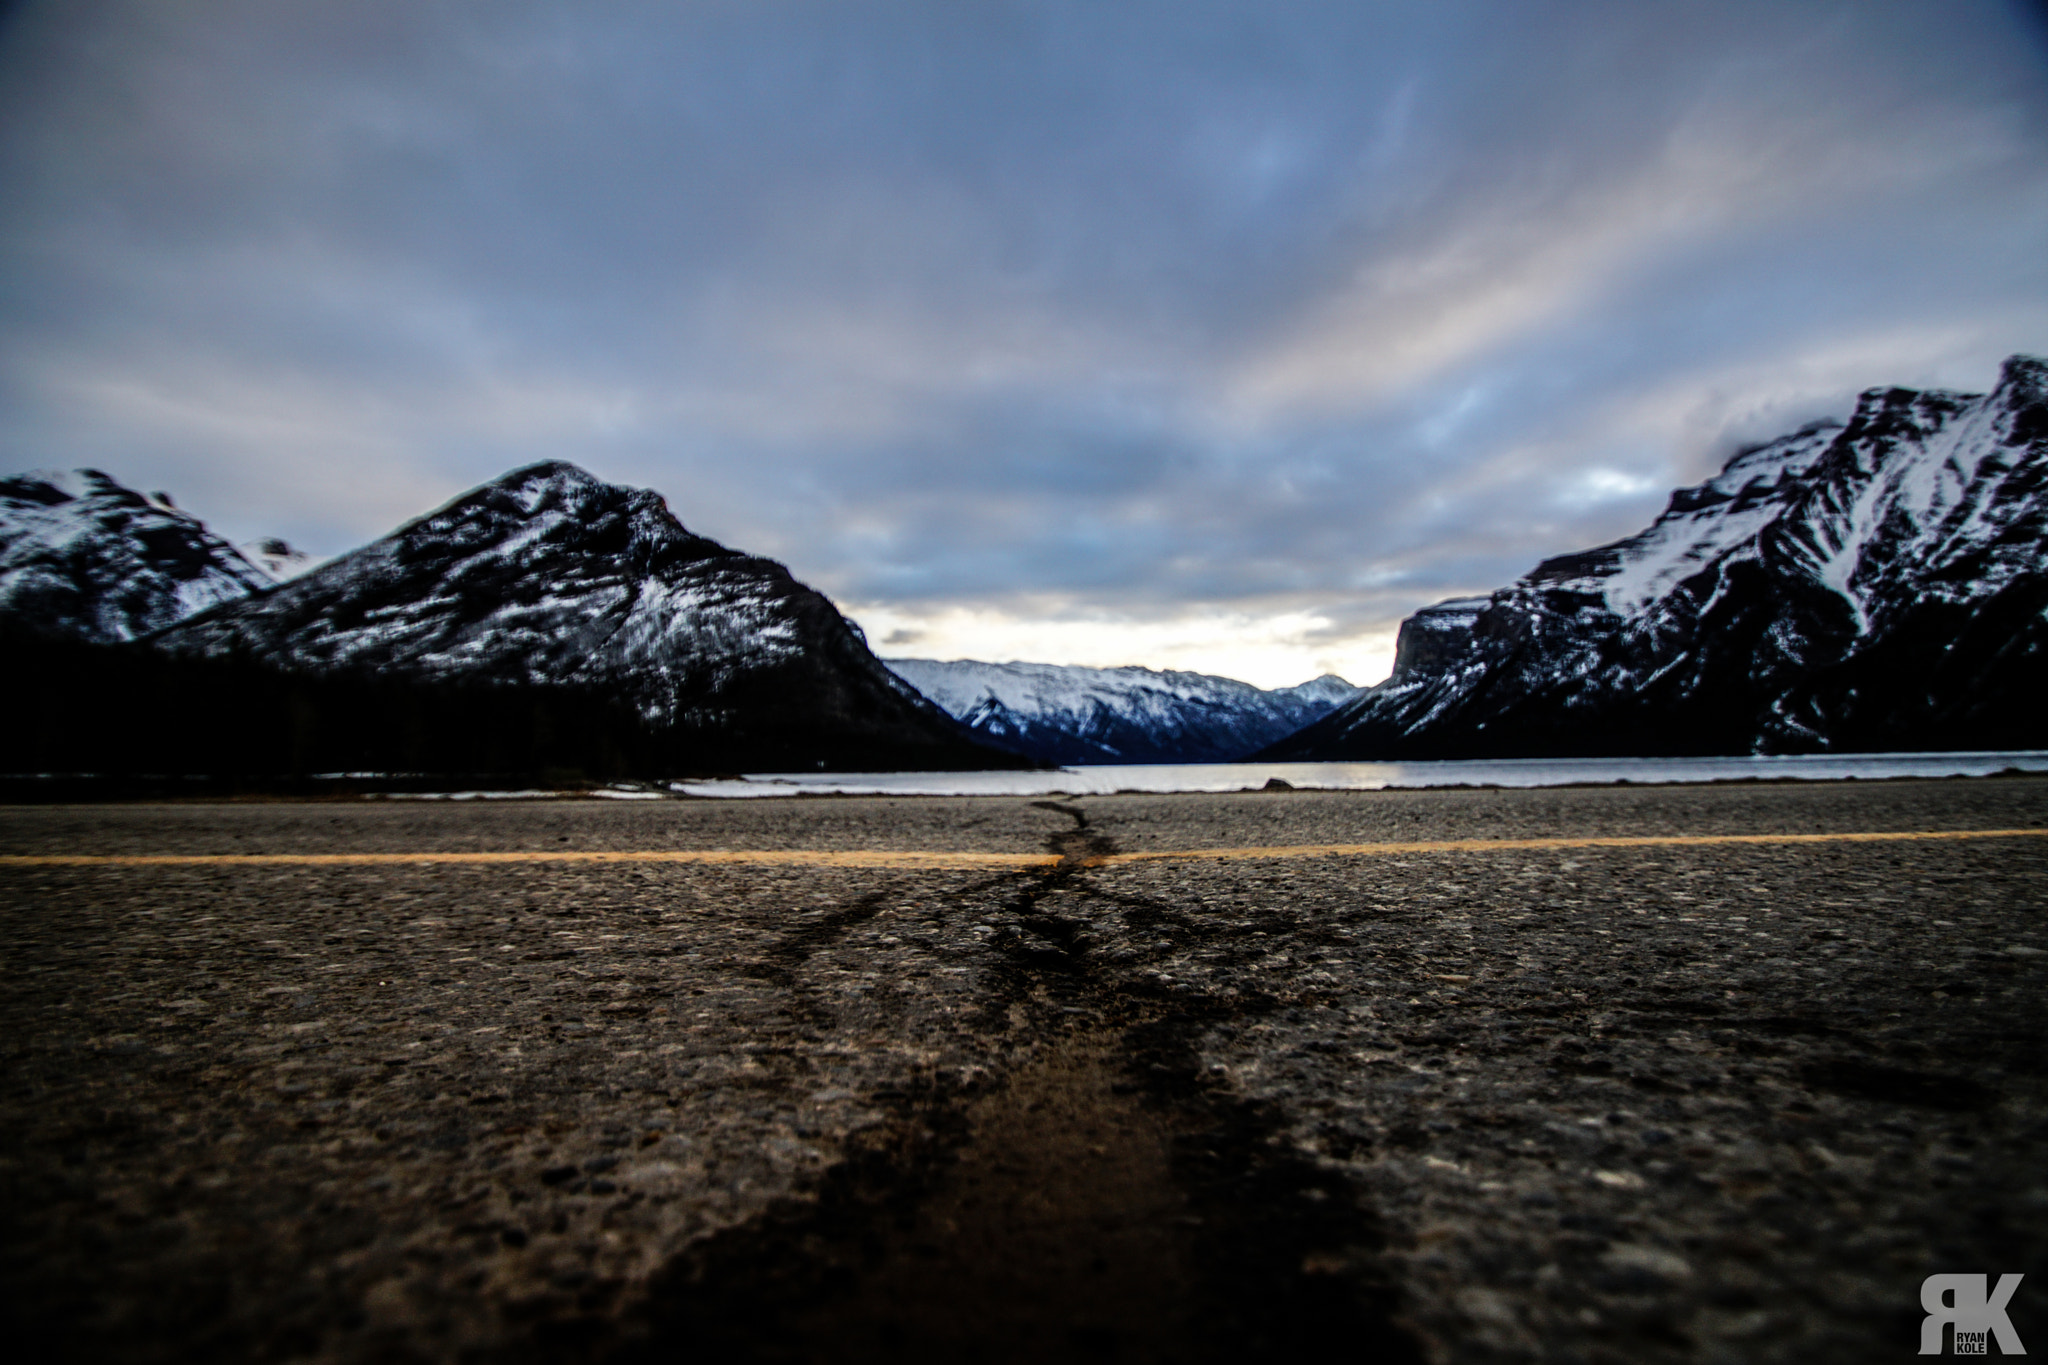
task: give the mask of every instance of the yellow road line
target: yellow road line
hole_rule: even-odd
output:
[[[1156,860],[1240,860],[1343,856],[1379,856],[1428,853],[1730,845],[1939,841],[2048,836],[2048,828],[1988,830],[1639,836],[1597,836],[1572,838],[1482,839],[1200,849],[1108,854],[1086,860],[1086,866],[1105,866]]]
[[[956,870],[994,868],[1050,868],[1062,862],[1055,855],[958,851],[682,850],[537,850],[533,851],[107,855],[91,854],[0,855],[0,868],[71,867],[482,865],[537,863],[638,863],[727,864]],[[1085,868],[1168,860],[1238,860],[1583,849],[1973,840],[2048,836],[2048,828],[2020,829],[1583,837],[1573,838],[1481,839],[1185,849],[1108,854],[1077,860]]]
[[[299,866],[349,866],[439,864],[607,863],[763,864],[799,866],[951,869],[1049,867],[1061,861],[1056,855],[929,851],[694,850],[645,850],[627,851],[541,850],[488,852],[377,852],[310,854],[83,855],[0,855],[0,867]]]

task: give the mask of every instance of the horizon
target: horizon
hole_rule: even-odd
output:
[[[1547,557],[1627,537],[1743,447],[1848,410],[1872,386],[1989,391],[2004,357],[2048,347],[2048,31],[2037,6],[2003,3],[1563,5],[1128,4],[625,5],[598,15],[527,5],[369,3],[317,15],[237,2],[201,12],[30,1],[0,16],[0,279],[0,458],[23,469],[90,467],[173,498],[234,544],[274,535],[327,559],[516,467],[553,458],[662,494],[691,531],[786,564],[895,657],[1188,669],[1274,688],[1332,673],[1366,686],[1386,676],[1400,619],[1431,602],[1505,587]]]

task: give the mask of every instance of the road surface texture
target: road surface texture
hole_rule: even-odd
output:
[[[1921,1279],[1934,1272],[2026,1273],[2010,1317],[2032,1350],[2048,1349],[2040,1281],[2048,1271],[2048,781],[2020,777],[1949,782],[1192,796],[488,803],[326,802],[0,809],[1,1270],[13,1332],[45,1361],[1882,1361],[1915,1356]],[[1675,837],[2007,831],[1993,837],[1671,843]],[[535,855],[424,862],[401,854]],[[380,856],[261,862],[269,854]]]

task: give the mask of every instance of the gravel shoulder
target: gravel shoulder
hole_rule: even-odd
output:
[[[2048,840],[1527,850],[1088,866],[1101,852],[1437,839],[2048,827],[2048,780],[1434,792],[532,804],[245,803],[0,809],[0,853],[131,853],[730,848],[1054,851],[1059,866],[1010,872],[669,864],[0,868],[0,1031],[9,1055],[0,1119],[0,1270],[16,1325],[76,1360],[670,1360],[685,1342],[711,1359],[1277,1359],[1340,1340],[1370,1359],[1463,1361],[1870,1360],[1914,1353],[1920,1279],[1936,1271],[2029,1273],[2011,1314],[2023,1339],[2048,1333],[2032,1274],[2047,1243]]]

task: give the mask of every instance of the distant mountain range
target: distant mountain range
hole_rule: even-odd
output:
[[[889,667],[986,742],[1030,758],[1058,764],[1225,762],[1238,760],[1298,730],[1359,693],[1359,688],[1331,674],[1290,688],[1264,690],[1233,679],[1185,671],[1157,671],[1141,667],[1097,668],[1029,663],[885,659]]]
[[[1404,622],[1393,676],[1259,755],[1274,760],[1917,750],[2048,747],[2048,361],[2016,356],[1989,395],[1888,388],[1864,392],[1847,423],[1819,423],[1736,455],[1715,479],[1678,491],[1652,527],[1621,542],[1545,561],[1518,582],[1484,597],[1447,600]]]
[[[741,768],[1008,767],[1025,761],[987,746],[884,667],[830,602],[775,564],[687,532],[656,493],[612,486],[567,463],[521,468],[374,542],[281,584],[165,499],[134,494],[100,473],[15,479],[0,487],[0,615],[15,637],[14,652],[40,647],[44,667],[8,685],[41,689],[14,714],[74,714],[72,724],[39,727],[40,746],[8,766],[46,768],[89,749],[96,765],[176,752],[186,764],[233,752],[245,767],[559,768],[660,775]],[[105,736],[123,717],[119,703],[84,701],[147,676],[155,683],[134,699],[158,721],[116,743]],[[77,647],[143,638],[149,651],[101,665]]]

